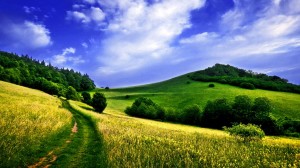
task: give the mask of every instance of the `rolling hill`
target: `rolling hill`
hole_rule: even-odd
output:
[[[148,97],[158,104],[166,108],[172,108],[181,109],[186,106],[194,104],[197,104],[204,108],[208,100],[214,100],[220,98],[226,98],[233,101],[236,95],[247,95],[253,99],[257,97],[266,97],[270,99],[273,106],[272,115],[277,118],[283,117],[287,117],[300,120],[300,94],[265,90],[259,89],[251,90],[225,84],[210,82],[202,82],[194,81],[189,78],[190,73],[169,80],[157,83],[134,87],[124,88],[105,90],[101,89],[96,91],[104,92],[108,98],[108,106],[111,108],[122,112],[126,107],[131,105],[134,100],[139,97]],[[215,83],[215,87],[211,88],[207,86],[211,83]],[[128,99],[124,96],[128,95]]]

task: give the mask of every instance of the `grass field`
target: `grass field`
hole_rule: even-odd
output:
[[[300,140],[283,138],[267,137],[261,142],[253,142],[249,144],[239,143],[233,138],[222,131],[162,122],[136,118],[127,116],[111,108],[107,108],[103,114],[98,114],[88,110],[93,108],[79,102],[71,101],[71,106],[75,109],[86,115],[91,116],[98,126],[98,131],[102,133],[107,154],[108,163],[108,167],[173,167],[300,167]]]
[[[46,154],[50,150],[52,145],[58,145],[56,144],[51,144],[55,138],[60,138],[62,134],[69,133],[72,127],[72,114],[68,111],[61,107],[61,102],[59,99],[40,91],[35,90],[8,83],[0,81],[0,152],[0,167],[23,167],[36,161],[40,157]]]
[[[192,81],[185,75],[167,81],[154,84],[128,88],[114,89],[107,90],[101,89],[97,91],[104,92],[108,100],[108,107],[117,111],[124,111],[126,106],[130,106],[135,99],[141,96],[148,97],[158,104],[166,108],[170,108],[181,109],[188,105],[197,104],[204,108],[208,100],[214,100],[218,98],[226,98],[233,102],[235,96],[240,95],[248,95],[253,100],[257,97],[266,97],[270,99],[274,108],[271,114],[275,117],[291,117],[289,118],[300,120],[300,94],[297,94],[282,92],[269,91],[257,89],[253,90],[243,89],[238,87],[216,83],[214,88],[208,88],[209,82],[200,82]],[[129,95],[129,99],[124,98],[127,95]],[[191,84],[186,84],[188,80]]]

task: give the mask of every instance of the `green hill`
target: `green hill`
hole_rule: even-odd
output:
[[[214,88],[207,87],[211,82],[199,82],[190,80],[187,73],[187,75],[180,76],[166,81],[152,84],[134,87],[105,90],[99,90],[105,93],[109,100],[108,105],[117,110],[124,111],[126,106],[130,106],[137,97],[148,97],[160,105],[167,108],[182,108],[188,105],[197,104],[204,108],[208,100],[214,100],[218,98],[226,98],[233,101],[235,96],[240,95],[247,95],[253,99],[257,97],[266,97],[270,99],[274,107],[272,114],[276,117],[289,117],[295,119],[300,120],[300,94],[263,90],[259,89],[251,90],[225,84],[216,83]],[[128,100],[124,97],[128,95]]]
[[[153,114],[148,113],[154,108],[147,109],[143,106],[142,113],[138,112],[136,116],[144,118],[159,119],[174,122],[178,122],[212,128],[216,128],[220,129],[224,126],[230,126],[234,123],[254,123],[261,126],[268,135],[279,135],[299,136],[300,122],[300,94],[258,89],[250,90],[227,84],[213,83],[215,87],[209,87],[210,82],[204,82],[194,81],[189,78],[191,74],[187,74],[166,81],[152,84],[134,87],[105,90],[100,90],[100,92],[104,92],[108,98],[108,106],[116,111],[120,114],[124,113],[124,110],[131,105],[137,98],[142,97],[149,98],[165,110],[163,117],[157,117],[158,115],[162,116],[158,111]],[[205,110],[209,101],[213,102],[218,99],[226,99],[225,103],[232,107],[236,96],[240,96],[241,95],[246,95],[251,99],[253,107],[257,98],[265,97],[270,100],[271,105],[271,109],[266,113],[266,117],[261,118],[259,113],[252,111],[242,117],[232,108],[223,112],[209,112],[211,117],[207,116]],[[184,111],[188,108],[196,105],[200,107],[199,119],[194,119],[201,122],[194,121],[190,122],[185,119],[187,117],[192,118],[184,114],[191,113]],[[248,114],[254,117],[247,117]],[[210,124],[212,123],[219,123],[217,124]],[[212,117],[214,119],[208,119]],[[136,109],[132,111],[137,111]]]

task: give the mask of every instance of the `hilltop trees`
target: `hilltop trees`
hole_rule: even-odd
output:
[[[71,86],[77,91],[91,90],[95,88],[95,84],[89,77],[87,74],[82,75],[82,74],[71,69],[59,69],[56,67],[54,67],[50,64],[46,65],[45,61],[38,61],[33,59],[26,55],[26,56],[19,57],[18,55],[0,51],[0,80],[1,80],[33,88],[41,90],[47,93],[61,96],[65,96],[69,86]]]
[[[188,75],[189,78],[195,81],[213,82],[217,82],[225,84],[228,84],[248,89],[253,89],[257,88],[269,90],[291,92],[300,93],[300,86],[288,83],[288,81],[277,76],[269,76],[265,74],[261,74],[252,72],[253,71],[248,71],[234,67],[229,65],[215,64],[215,65],[204,70],[198,71]]]

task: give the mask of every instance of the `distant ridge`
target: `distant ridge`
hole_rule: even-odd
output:
[[[269,76],[265,74],[253,72],[254,71],[241,69],[230,65],[216,64],[212,67],[206,68],[206,69],[194,72],[188,75],[191,80],[197,81],[212,82],[216,82],[238,86],[250,89],[254,89],[256,88],[268,90],[288,92],[296,93],[300,93],[300,86],[289,83],[288,84],[288,80],[281,78],[277,76]]]

